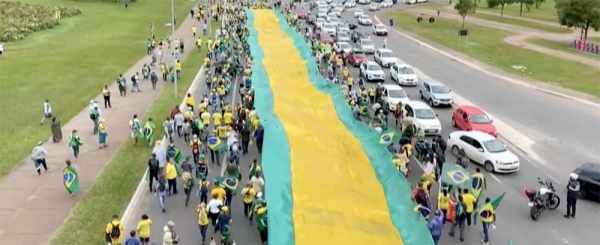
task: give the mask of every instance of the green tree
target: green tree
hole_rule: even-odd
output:
[[[497,0],[486,0],[486,2],[488,6],[488,8],[494,8],[498,6],[499,6],[499,1]]]
[[[597,32],[600,28],[600,0],[556,0],[556,4],[555,6],[557,10],[559,23],[567,26],[581,28],[581,37],[586,41],[588,36],[588,31],[590,27]]]
[[[501,17],[503,17],[503,12],[506,5],[510,5],[514,3],[515,3],[516,0],[487,0],[488,6],[490,8],[494,8],[498,6],[502,7],[501,8]]]
[[[458,12],[462,18],[462,22],[461,29],[464,29],[465,21],[465,19],[469,11],[472,10],[473,6],[473,0],[458,0],[454,6],[454,9],[458,11]]]
[[[481,2],[481,0],[470,0],[472,1],[472,5],[471,7],[472,13],[476,13],[476,10],[479,5]]]
[[[544,4],[545,0],[534,0],[535,6],[536,9],[540,9],[539,8],[542,4],[543,2]]]
[[[520,9],[519,16],[522,16],[523,8],[523,6],[525,6],[529,13],[531,9],[531,6],[533,6],[535,0],[517,0],[517,4],[518,2],[520,5]]]

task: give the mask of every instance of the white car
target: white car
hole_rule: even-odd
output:
[[[450,133],[447,144],[451,149],[453,155],[458,155],[461,148],[465,152],[467,157],[474,162],[483,165],[486,171],[491,172],[507,173],[519,171],[520,166],[520,162],[518,157],[507,149],[504,143],[492,136],[486,133],[478,131],[458,131]]]
[[[344,3],[344,6],[347,8],[352,8],[356,7],[356,1],[348,1]]]
[[[358,24],[366,26],[372,25],[372,21],[369,16],[365,15],[361,15],[363,16],[360,16],[358,20]]]
[[[416,126],[424,135],[440,135],[442,132],[442,127],[436,113],[426,104],[421,101],[412,100],[403,104],[402,112],[403,116],[408,118],[411,120],[412,124]],[[407,117],[410,113],[413,117]]]
[[[398,62],[397,56],[391,51],[393,50],[380,48],[375,51],[374,57],[374,61],[384,67],[390,67],[394,65]]]
[[[364,38],[362,39],[360,39],[357,43],[359,48],[364,51],[365,54],[373,54],[375,51],[375,46],[372,40]]]
[[[357,18],[363,15],[364,15],[364,11],[361,9],[356,9],[354,12],[354,17]]]
[[[324,25],[323,23],[322,29],[321,27],[322,31],[323,31],[331,35],[335,35],[336,33],[336,25],[332,23],[325,23]]]
[[[390,76],[392,80],[396,81],[399,85],[404,86],[417,86],[418,82],[418,77],[414,69],[410,66],[402,64],[397,63],[390,68]]]
[[[428,81],[426,82],[422,82],[419,92],[420,98],[428,102],[430,106],[452,106],[453,102],[453,97],[450,90],[445,85],[440,82],[434,81]]]
[[[327,23],[326,19],[322,18],[317,18],[316,23],[315,21],[315,25],[318,27],[316,28],[322,28],[325,23]]]
[[[333,17],[329,19],[328,22],[336,26],[337,29],[338,24],[339,26],[340,20],[340,19],[336,17]]]
[[[318,18],[322,18],[326,19],[327,17],[327,11],[323,11],[319,10],[316,15]]]
[[[379,10],[379,5],[377,4],[371,4],[369,7],[369,11],[375,11]]]
[[[350,31],[350,27],[348,23],[339,23],[337,27],[338,32],[344,32],[349,33]]]
[[[388,31],[385,25],[381,24],[377,24],[373,26],[373,31],[372,29],[373,34],[377,36],[381,35],[382,36],[386,36],[388,35]]]
[[[330,15],[330,16],[334,16],[339,18],[339,16],[340,18],[342,13],[339,11],[335,11],[335,10],[331,12]]]
[[[336,52],[341,53],[343,50],[345,54],[349,54],[352,51],[353,47],[347,42],[336,42],[333,47]]]
[[[392,84],[385,84],[381,86],[385,89],[383,89],[383,96],[391,111],[395,111],[396,110],[396,106],[401,103],[402,105],[410,101],[407,94],[406,93],[400,86]]]
[[[393,2],[390,0],[386,0],[384,1],[379,4],[380,8],[389,8],[393,6]]]
[[[344,5],[340,5],[342,6],[338,6],[333,9],[332,12],[337,12],[341,13],[344,12],[345,8],[344,9]]]
[[[367,62],[363,62],[360,66],[359,71],[361,77],[365,77],[367,82],[369,82],[373,80],[376,80],[385,81],[385,74],[381,67],[377,63],[370,61],[365,61]]]
[[[366,5],[371,3],[371,0],[358,0],[358,3],[361,4]]]

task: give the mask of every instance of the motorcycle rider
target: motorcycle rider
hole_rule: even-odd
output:
[[[576,210],[576,204],[580,189],[580,184],[578,180],[577,181],[578,176],[575,174],[571,174],[570,177],[568,185],[567,200],[567,213],[563,216],[566,218],[575,218]]]

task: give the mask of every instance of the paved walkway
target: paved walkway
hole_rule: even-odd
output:
[[[48,152],[47,160],[50,170],[37,177],[31,162],[27,156],[23,163],[0,181],[0,192],[2,197],[0,203],[0,244],[48,244],[54,234],[62,225],[70,214],[75,205],[85,194],[119,147],[125,140],[128,134],[128,123],[133,114],[143,115],[162,90],[162,86],[173,86],[160,81],[157,89],[153,90],[149,81],[143,81],[140,85],[141,93],[128,93],[126,98],[118,96],[118,88],[114,80],[109,80],[106,84],[112,84],[109,88],[113,95],[111,98],[113,107],[108,109],[101,108],[101,117],[106,119],[106,125],[109,133],[108,142],[109,147],[102,149],[98,149],[98,137],[91,134],[93,125],[89,118],[88,105],[78,105],[84,108],[81,112],[62,127],[63,139],[59,144],[45,143],[44,146]],[[73,129],[77,129],[84,144],[81,149],[80,158],[75,164],[78,170],[82,192],[74,197],[69,196],[62,183],[62,170],[65,165],[64,161],[71,158],[72,153],[68,145],[68,136]],[[179,56],[183,61],[194,45],[195,40],[192,36],[191,27],[197,22],[188,17],[176,32],[175,38],[183,38],[188,52]],[[136,72],[141,72],[142,65],[149,62],[150,56],[146,56],[122,74],[128,79]],[[103,100],[100,94],[95,100],[102,106]],[[168,62],[171,57],[167,56],[165,50],[165,58]],[[120,71],[115,71],[115,77]],[[103,88],[98,87],[98,93]],[[128,144],[122,147],[130,147]]]
[[[567,60],[579,63],[600,69],[600,61],[580,55],[570,53],[543,47],[526,42],[527,39],[538,38],[554,41],[565,42],[566,45],[579,37],[579,33],[577,32],[562,34],[550,33],[539,30],[518,26],[491,21],[467,16],[465,22],[471,23],[515,33],[518,35],[509,36],[504,39],[504,41],[510,44]],[[452,9],[443,8],[445,9],[444,14],[440,15],[439,17],[461,21],[463,19]],[[433,16],[437,15],[436,11],[432,10],[413,8],[406,8],[407,11],[419,14],[424,14]],[[595,33],[589,33],[593,35],[598,35]]]

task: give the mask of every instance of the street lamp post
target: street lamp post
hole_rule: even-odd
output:
[[[171,16],[171,20],[172,34],[171,34],[173,43],[175,40],[175,21],[174,4],[174,0],[171,0],[171,12],[172,12]],[[174,94],[177,99],[177,94],[178,90],[177,85],[178,81],[177,76],[177,71],[176,71],[172,74],[174,74]],[[172,52],[173,60],[173,69],[175,69],[175,66],[177,62],[177,59],[175,53],[177,51],[177,47],[174,47],[173,54]]]

